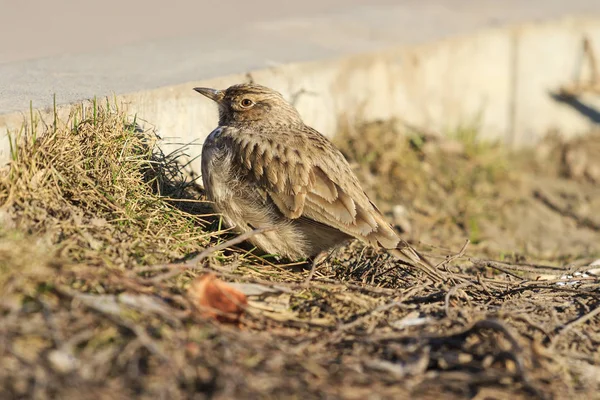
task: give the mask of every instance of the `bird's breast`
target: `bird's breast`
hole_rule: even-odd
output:
[[[218,201],[231,196],[231,189],[229,186],[232,176],[232,151],[227,147],[225,142],[221,140],[223,131],[223,127],[218,127],[210,133],[204,142],[202,150],[202,160],[201,160],[203,184],[208,198],[213,201]]]

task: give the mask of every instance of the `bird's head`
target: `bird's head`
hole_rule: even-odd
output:
[[[257,84],[238,84],[222,90],[198,87],[193,89],[216,102],[219,107],[219,126],[259,125],[280,126],[302,124],[301,117],[295,108],[285,100],[279,92]]]

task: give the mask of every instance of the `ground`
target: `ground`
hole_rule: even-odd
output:
[[[188,150],[162,155],[153,132],[145,132],[113,105],[76,107],[68,121],[41,121],[12,136],[12,162],[0,171],[0,363],[0,398],[359,398],[595,398],[600,388],[600,261],[600,140],[593,132],[566,143],[554,134],[534,149],[512,151],[477,139],[477,127],[464,127],[442,135],[389,121],[347,126],[336,137],[336,143],[352,163],[367,191],[415,249],[432,263],[442,279],[431,279],[417,266],[406,266],[384,252],[354,242],[334,251],[322,264],[292,263],[256,254],[227,231],[202,197],[202,189],[186,175],[176,158]],[[200,312],[188,290],[193,279],[209,272],[248,295],[248,305],[238,322],[220,322]]]

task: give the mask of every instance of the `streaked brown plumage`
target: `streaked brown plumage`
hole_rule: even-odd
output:
[[[250,240],[265,251],[292,259],[312,257],[354,237],[373,245],[395,250],[401,241],[397,235],[365,193],[345,158],[326,137],[304,124],[297,110],[277,92],[266,87],[254,84],[239,84],[224,90],[194,88],[200,93],[215,101],[219,107],[219,125],[204,142],[202,154],[202,178],[208,196],[228,224],[240,232],[246,232],[255,228],[274,227],[273,230],[255,236]]]

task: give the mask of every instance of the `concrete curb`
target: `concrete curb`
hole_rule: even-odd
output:
[[[180,145],[167,142],[187,143],[196,140],[199,144],[216,124],[216,108],[192,90],[193,86],[209,86],[221,88],[250,79],[277,89],[288,99],[295,97],[297,107],[307,123],[326,134],[333,134],[343,118],[352,121],[398,118],[407,123],[434,132],[445,134],[467,124],[476,124],[485,139],[498,139],[515,146],[531,145],[550,130],[556,130],[567,136],[586,131],[599,121],[575,106],[557,101],[550,95],[562,85],[570,82],[580,69],[584,77],[591,72],[580,60],[583,37],[591,39],[596,54],[600,54],[600,18],[571,17],[560,20],[493,29],[423,45],[403,46],[375,52],[322,61],[289,64],[255,71],[116,96],[117,101],[125,105],[128,112],[154,124],[161,136],[170,138],[164,145],[166,152]],[[7,131],[18,129],[27,118],[26,112],[0,115],[0,162],[6,162],[8,155]],[[600,109],[600,99],[585,96],[580,99],[590,109]],[[60,115],[68,113],[69,106],[60,106]]]

